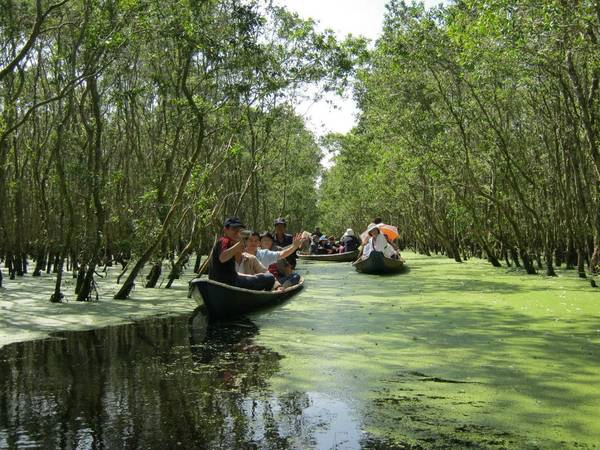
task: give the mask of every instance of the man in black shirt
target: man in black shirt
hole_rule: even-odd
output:
[[[235,267],[235,255],[241,255],[244,250],[244,245],[240,238],[240,230],[245,227],[237,217],[226,218],[224,224],[223,235],[216,243],[212,251],[212,255],[209,273],[209,279],[223,283],[243,288],[254,290],[271,290],[275,282],[274,276],[269,273],[264,273],[251,276],[237,273]]]
[[[275,230],[274,237],[273,241],[275,246],[279,247],[282,249],[289,246],[293,243],[293,235],[285,233],[286,229],[286,222],[284,218],[280,217],[274,221]],[[293,270],[296,266],[297,254],[294,252],[286,258],[290,263]]]

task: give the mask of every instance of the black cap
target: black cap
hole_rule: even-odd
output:
[[[286,225],[286,222],[284,218],[280,217],[276,218],[278,219],[275,219],[274,224],[275,225],[281,224]]]
[[[229,227],[246,228],[244,224],[242,223],[238,217],[231,217],[224,220],[224,227],[227,228]]]

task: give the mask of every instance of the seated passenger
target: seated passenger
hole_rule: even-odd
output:
[[[392,258],[398,258],[397,253],[395,249],[388,242],[386,238],[380,231],[377,225],[371,224],[369,228],[367,229],[368,237],[367,241],[363,248],[362,258],[366,260],[372,251],[377,251],[383,253],[385,257]]]
[[[317,249],[317,254],[329,254],[333,253],[331,246],[327,237],[323,235],[323,236],[320,237],[319,242]]]
[[[257,259],[256,254],[258,248],[260,244],[260,235],[256,232],[249,232],[249,236],[246,240],[245,245],[245,250],[242,255],[236,258],[236,269],[239,274],[254,275],[261,273],[269,273],[268,269]],[[276,290],[282,285],[276,280],[273,286],[272,290]]]
[[[312,237],[312,241],[310,245],[310,254],[318,254],[319,241],[320,237],[320,236],[313,235]]]
[[[218,240],[213,248],[209,272],[209,279],[223,283],[247,289],[256,290],[271,290],[275,282],[274,275],[267,273],[262,273],[255,275],[248,275],[240,274],[236,271],[235,262],[235,257],[242,254],[244,249],[244,245],[241,241],[240,234],[241,229],[245,227],[237,217],[226,218],[224,223],[223,234]]]
[[[262,265],[254,255],[245,251],[240,255],[236,256],[235,262],[236,270],[239,274],[250,275],[255,275],[259,273],[266,273],[268,272],[267,268]]]
[[[339,249],[339,244],[334,236],[329,236],[328,238],[330,246],[333,251],[333,253],[338,253]]]
[[[293,269],[290,263],[285,259],[280,259],[277,263],[277,269],[280,275],[278,280],[281,285],[283,289],[298,284],[300,281],[300,274],[293,272]]]
[[[352,252],[358,249],[360,244],[360,240],[356,237],[354,231],[349,228],[344,234],[340,242],[341,246],[339,247],[343,249],[343,252]]]
[[[285,258],[297,250],[300,246],[302,242],[302,238],[300,234],[296,234],[293,238],[292,244],[281,250],[273,250],[273,237],[271,233],[265,231],[260,237],[260,248],[254,243],[257,243],[259,237],[258,233],[253,233],[249,240],[248,253],[254,253],[259,262],[264,266],[275,276],[277,276],[277,270],[275,264],[279,259]]]

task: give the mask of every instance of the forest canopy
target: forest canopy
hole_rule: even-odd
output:
[[[585,278],[586,266],[597,272],[600,255],[600,160],[599,143],[600,109],[598,94],[600,70],[600,3],[596,1],[462,0],[427,11],[422,5],[393,0],[388,3],[383,32],[370,56],[370,63],[359,71],[355,95],[361,111],[358,124],[348,135],[329,135],[324,145],[335,155],[333,167],[324,174],[318,206],[326,227],[349,220],[354,227],[361,227],[377,214],[402,229],[404,245],[426,253],[441,252],[459,261],[472,255],[483,256],[492,263],[522,266],[531,274],[542,268],[550,275],[555,275],[554,265],[565,263]]]
[[[140,270],[149,262],[156,273],[164,260],[170,261],[169,287],[190,254],[206,255],[225,215],[239,215],[252,229],[269,229],[275,216],[285,216],[296,231],[320,225],[336,234],[350,226],[361,231],[376,215],[400,228],[402,245],[427,254],[439,251],[459,261],[481,255],[495,265],[516,265],[533,274],[542,269],[554,276],[556,264],[577,267],[581,278],[597,270],[600,253],[599,49],[600,5],[597,1],[459,0],[431,9],[397,0],[389,0],[381,37],[369,50],[363,38],[336,39],[332,31],[317,32],[313,23],[265,0],[156,1],[152,0],[0,0],[0,255],[13,278],[26,272],[29,258],[35,261],[33,276],[52,270],[58,274],[52,300],[60,300],[63,265],[77,275],[78,300],[88,300],[96,267],[118,261],[130,268],[117,298],[127,297]],[[330,134],[319,142],[294,109],[295,100],[316,84],[323,90],[340,92],[352,85],[360,112],[357,125],[346,135]],[[323,148],[334,155],[333,166],[323,172],[320,162]]]
[[[127,296],[141,267],[150,261],[158,265],[169,257],[176,278],[183,258],[193,252],[206,252],[225,214],[240,214],[252,227],[265,228],[279,215],[285,215],[298,229],[316,224],[316,180],[320,173],[321,151],[312,133],[293,109],[293,98],[309,84],[318,83],[324,89],[343,89],[365,44],[361,38],[337,42],[332,32],[315,32],[314,23],[264,1],[213,0],[193,1],[116,0],[102,1],[2,0],[0,16],[0,254],[15,277],[24,273],[28,254],[36,260],[34,275],[51,266],[60,274],[65,260],[80,275],[79,300],[87,299],[96,266],[115,260],[138,260],[119,296]],[[61,295],[59,275],[54,300]]]

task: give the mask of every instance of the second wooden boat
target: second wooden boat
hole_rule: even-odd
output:
[[[404,268],[404,261],[401,259],[394,259],[385,257],[382,252],[372,251],[367,259],[360,259],[354,262],[353,265],[358,272],[369,274],[388,274],[401,272]]]
[[[246,289],[233,286],[207,279],[197,279],[190,281],[190,289],[189,296],[194,298],[198,304],[204,304],[208,317],[212,319],[221,320],[246,314],[253,311],[275,305],[281,303],[301,290],[305,281],[301,279],[299,284],[290,287],[284,290],[278,291],[259,291]]]
[[[298,253],[298,258],[302,260],[322,261],[343,262],[349,262],[354,261],[358,257],[359,251],[357,250],[352,252],[339,253],[327,254],[316,254]]]

